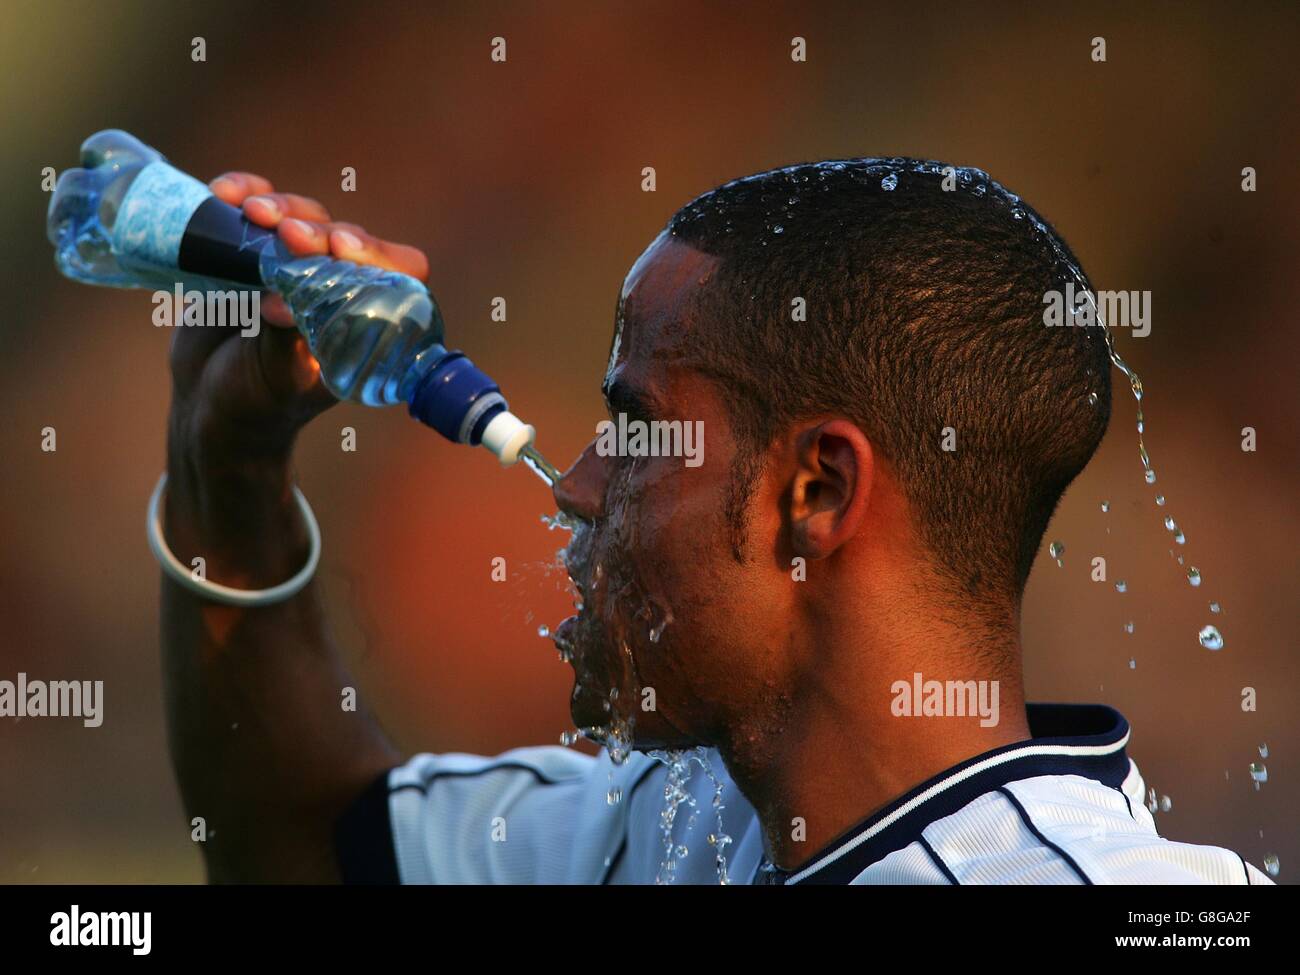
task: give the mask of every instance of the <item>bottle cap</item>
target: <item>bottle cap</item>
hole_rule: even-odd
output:
[[[502,410],[491,419],[482,433],[482,444],[495,454],[503,466],[510,466],[517,462],[521,451],[534,442],[536,433],[535,428],[525,423],[507,410]]]

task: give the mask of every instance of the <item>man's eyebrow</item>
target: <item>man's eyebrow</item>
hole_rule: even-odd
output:
[[[654,413],[654,402],[651,396],[620,378],[604,385],[603,392],[608,409],[611,415],[625,414],[632,417],[651,417]]]

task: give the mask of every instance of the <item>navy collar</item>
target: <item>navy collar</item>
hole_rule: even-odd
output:
[[[1119,712],[1107,706],[1092,704],[1028,704],[1026,708],[1032,738],[977,755],[927,780],[867,817],[813,856],[795,871],[783,871],[764,862],[757,882],[771,884],[847,884],[870,865],[919,839],[924,829],[937,820],[953,814],[978,797],[1014,781],[1041,775],[1080,775],[1118,789],[1130,771],[1125,749],[1129,736],[1129,724]]]

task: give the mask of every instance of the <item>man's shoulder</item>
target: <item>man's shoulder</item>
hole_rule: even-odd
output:
[[[1159,835],[1152,815],[1138,796],[1130,795],[1131,781],[1122,789],[1080,775],[1045,775],[1014,781],[981,796],[954,813],[930,824],[922,835],[951,882],[1007,884],[1272,884],[1262,872],[1248,865],[1240,855],[1223,848],[1171,841]]]

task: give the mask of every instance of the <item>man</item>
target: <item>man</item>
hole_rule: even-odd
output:
[[[565,557],[581,606],[555,636],[575,668],[573,719],[609,744],[596,759],[557,747],[519,749],[500,756],[420,755],[403,764],[370,718],[339,711],[345,675],[312,586],[278,605],[246,610],[207,603],[166,579],[162,622],[173,756],[187,807],[218,834],[203,847],[212,880],[396,880],[421,882],[1104,883],[1267,883],[1267,878],[1229,850],[1168,842],[1157,835],[1137,769],[1126,756],[1127,722],[1103,705],[1024,705],[1019,628],[1020,595],[1056,502],[1096,449],[1109,420],[1110,365],[1101,328],[1045,327],[1043,297],[1083,278],[1067,248],[1030,209],[980,172],[894,158],[796,166],[727,184],[684,207],[634,265],[623,286],[604,392],[615,420],[700,423],[708,438],[702,460],[589,447],[554,489],[575,535]],[[290,451],[296,430],[331,402],[297,333],[279,327],[249,343],[190,329],[176,331],[166,538],[183,563],[204,554],[210,580],[253,590],[286,580],[305,562],[306,534],[291,495]],[[247,174],[227,174],[212,188],[299,253],[328,254],[425,276],[424,255],[333,222],[322,206]],[[292,325],[282,304],[263,304],[273,325]]]

